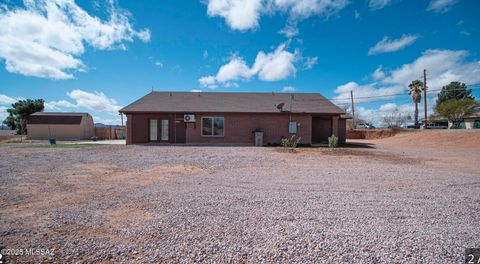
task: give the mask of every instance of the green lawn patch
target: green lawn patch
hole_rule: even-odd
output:
[[[33,144],[24,147],[46,148],[82,148],[95,147],[106,146],[106,144]]]

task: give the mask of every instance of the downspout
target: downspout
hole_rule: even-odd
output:
[[[291,94],[289,98],[289,108],[290,106],[289,113],[289,122],[292,122],[292,110],[293,98],[293,94]]]

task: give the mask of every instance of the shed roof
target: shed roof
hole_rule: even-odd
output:
[[[87,116],[90,114],[83,112],[36,112],[30,115],[31,116]]]
[[[89,116],[89,113],[75,112],[37,112],[30,115],[28,119],[28,124],[33,125],[80,125],[83,117]]]
[[[344,114],[344,111],[335,105],[318,93],[262,93],[240,92],[152,92],[119,110],[121,113],[150,112],[206,112],[251,113],[279,113],[278,104],[284,103],[283,111],[295,113],[338,114]],[[292,103],[290,107],[290,100]]]

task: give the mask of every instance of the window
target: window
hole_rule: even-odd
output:
[[[169,120],[161,120],[161,140],[164,141],[168,141],[169,134],[168,132],[169,124]]]
[[[202,136],[212,136],[223,137],[224,135],[224,117],[202,117]]]
[[[152,119],[151,121],[150,119],[149,129],[150,127],[150,141],[155,141],[159,138],[157,136],[158,128],[158,120],[156,120]]]

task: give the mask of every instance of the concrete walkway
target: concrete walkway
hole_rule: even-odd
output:
[[[92,144],[117,145],[124,145],[126,144],[126,140],[124,139],[120,139],[118,140],[104,140],[90,141],[92,140],[84,141],[63,141],[57,143],[72,144]]]

